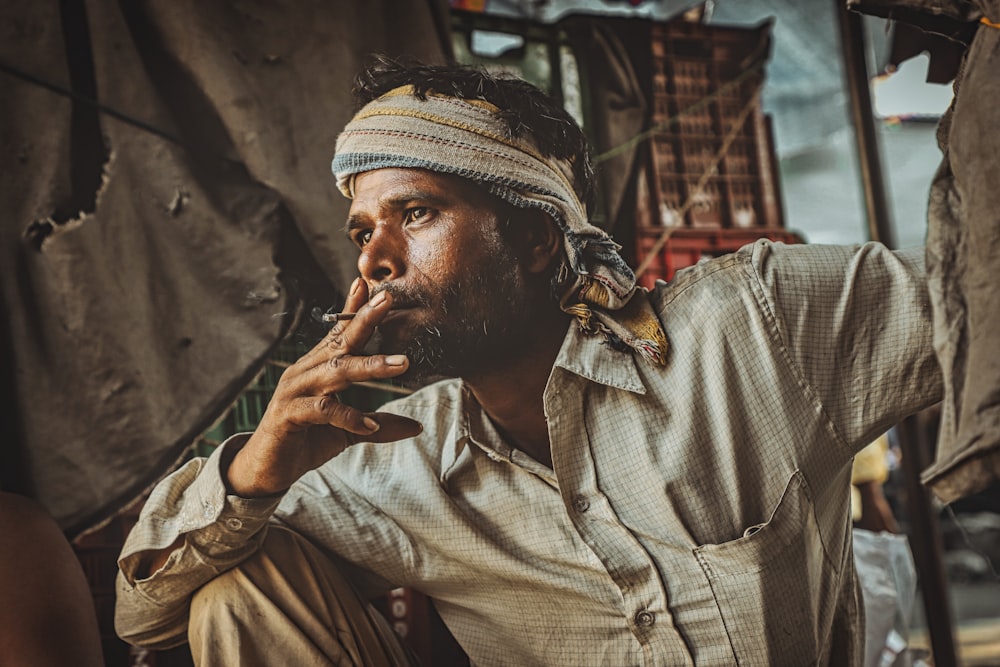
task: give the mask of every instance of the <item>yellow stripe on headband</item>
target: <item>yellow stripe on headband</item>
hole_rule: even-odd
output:
[[[548,160],[537,151],[530,147],[520,143],[515,143],[508,138],[490,131],[478,125],[462,122],[437,114],[405,108],[381,106],[383,107],[365,107],[356,114],[351,122],[379,116],[399,116],[416,118],[470,132],[525,153],[544,165],[557,176],[570,193],[575,193],[575,189],[564,173],[550,164]],[[381,99],[390,95],[395,96],[407,94],[404,89],[413,89],[412,85],[397,88],[383,95]],[[490,108],[498,110],[494,105],[484,102]],[[436,95],[441,99],[449,96]],[[468,103],[470,100],[459,100]]]

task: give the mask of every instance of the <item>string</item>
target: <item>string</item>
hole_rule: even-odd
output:
[[[102,113],[175,144],[187,150],[191,150],[188,143],[172,134],[153,125],[91,98],[1,62],[0,63],[0,72],[4,73],[73,100],[90,106]],[[232,158],[216,155],[220,159],[233,162]]]
[[[993,562],[985,552],[974,545],[971,540],[964,527],[959,520],[951,505],[945,505],[945,509],[951,519],[957,527],[967,547],[982,558],[988,566],[993,579],[1000,582],[1000,577]]]
[[[717,173],[719,163],[728,152],[732,143],[738,135],[744,124],[755,107],[760,93],[759,89],[751,97],[732,124],[722,144],[702,174],[676,216],[681,221],[696,201],[702,190],[710,178]],[[636,278],[641,277],[658,255],[674,231],[675,226],[667,226],[654,245],[647,253],[635,272]]]
[[[676,114],[640,133],[620,144],[596,156],[593,160],[595,166],[628,150],[657,133],[668,129],[675,124],[684,116],[699,110],[713,100],[739,84],[747,78],[763,69],[766,60],[759,57],[765,45],[760,45],[750,57],[755,59],[755,63],[739,74],[693,104],[681,110]]]

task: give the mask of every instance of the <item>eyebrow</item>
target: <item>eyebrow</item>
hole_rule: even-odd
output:
[[[350,236],[351,232],[357,229],[364,227],[363,216],[355,215],[353,214],[348,216],[343,228],[343,233]]]
[[[379,207],[398,210],[404,208],[415,201],[433,207],[440,207],[448,203],[446,196],[425,191],[419,190],[402,193],[379,201]],[[343,231],[349,236],[353,230],[366,227],[369,216],[365,214],[350,214],[345,223]]]

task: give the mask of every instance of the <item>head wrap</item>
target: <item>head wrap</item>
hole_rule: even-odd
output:
[[[636,350],[643,357],[663,365],[667,339],[642,287],[637,287],[634,274],[618,253],[619,246],[602,230],[589,223],[585,208],[572,188],[573,174],[569,161],[543,156],[529,136],[512,137],[496,106],[481,100],[466,100],[429,92],[423,100],[415,96],[413,86],[404,86],[391,91],[362,107],[338,137],[332,167],[339,188],[346,197],[352,198],[354,175],[383,168],[417,168],[455,175],[472,180],[515,207],[540,210],[551,216],[564,234],[566,261],[559,271],[560,308],[576,317],[585,333],[602,333],[614,347]]]

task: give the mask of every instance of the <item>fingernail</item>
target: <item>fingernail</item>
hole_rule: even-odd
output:
[[[385,358],[385,363],[390,366],[401,366],[405,364],[408,358],[404,355],[390,355]]]
[[[385,291],[381,291],[374,295],[369,303],[370,307],[376,307],[384,303],[387,297],[387,293]]]
[[[349,295],[354,296],[357,292],[360,286],[361,278],[356,278],[353,282],[350,288]]]
[[[380,428],[380,424],[371,417],[365,416],[363,420],[364,425],[372,432],[376,431]]]

